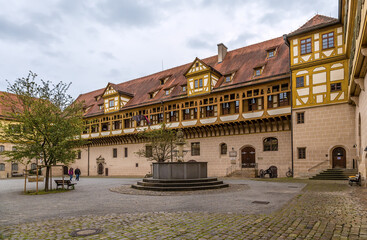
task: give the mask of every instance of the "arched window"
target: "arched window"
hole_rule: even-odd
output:
[[[220,145],[220,149],[221,155],[226,155],[227,153],[227,144],[223,143]]]
[[[18,170],[18,164],[16,163],[12,163],[12,170],[13,172],[17,172]]]
[[[278,142],[277,138],[271,137],[267,138],[265,138],[263,142],[264,150],[265,151],[278,151]]]
[[[5,171],[5,164],[4,163],[0,163],[0,171]]]

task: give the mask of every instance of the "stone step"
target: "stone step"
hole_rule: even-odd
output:
[[[166,182],[162,183],[150,182],[137,182],[137,185],[142,186],[161,187],[188,187],[199,186],[203,186],[216,185],[223,184],[223,181],[208,181],[204,182],[182,182],[178,183]]]
[[[160,183],[180,183],[197,182],[206,182],[217,181],[217,178],[211,177],[212,178],[207,178],[189,179],[161,179],[145,178],[144,177],[143,182]]]
[[[182,187],[159,187],[145,186],[135,185],[135,184],[131,186],[132,188],[142,190],[161,191],[189,191],[202,190],[217,189],[227,187],[230,185],[226,184],[208,185],[200,186]]]
[[[348,177],[351,176],[356,175],[358,171],[355,169],[328,169],[310,178],[312,180],[348,180]]]

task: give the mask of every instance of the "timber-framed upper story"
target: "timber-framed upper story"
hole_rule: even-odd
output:
[[[227,52],[227,48],[222,44],[218,44],[218,55],[203,59],[195,58],[193,62],[144,77],[119,84],[108,83],[106,88],[80,95],[77,100],[85,102],[85,126],[84,137],[94,137],[134,133],[137,130],[160,127],[160,123],[165,122],[168,127],[189,127],[253,119],[271,118],[272,117],[290,115],[290,86],[289,49],[283,38],[280,37],[253,45]],[[145,116],[139,118],[133,116]]]

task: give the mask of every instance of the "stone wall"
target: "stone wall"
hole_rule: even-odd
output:
[[[343,147],[346,151],[346,158],[347,168],[353,168],[353,159],[355,156],[355,150],[353,146],[355,143],[355,107],[347,103],[331,105],[294,110],[292,118],[293,124],[293,148],[295,173],[295,177],[309,177],[321,171],[332,167],[332,150],[336,147]],[[306,159],[298,159],[298,150],[296,149],[306,147]],[[305,122],[302,124],[297,124],[297,112],[304,112]]]
[[[278,166],[278,176],[284,176],[291,164],[291,131],[283,131],[281,132],[276,132],[214,137],[206,138],[189,139],[184,147],[184,150],[191,150],[191,142],[200,142],[200,156],[192,156],[190,151],[184,157],[185,161],[193,160],[200,161],[204,161],[208,162],[208,176],[225,176],[227,172],[227,168],[231,167],[231,161],[228,153],[233,147],[237,152],[238,157],[235,165],[237,169],[240,169],[241,158],[241,150],[243,147],[250,146],[254,147],[256,152],[256,161],[259,169],[266,169],[272,165]],[[139,149],[144,147],[144,144],[128,144],[126,145],[96,146],[89,148],[89,172],[90,176],[97,176],[98,162],[103,162],[104,169],[108,167],[108,172],[109,176],[143,176],[151,171],[151,163],[144,158],[140,158],[135,154]],[[83,148],[81,158],[71,165],[74,169],[79,166],[82,172],[82,176],[86,176],[88,172],[88,148]],[[278,151],[263,151],[263,140],[267,137],[276,137],[278,140]],[[220,144],[226,143],[228,151],[226,155],[220,155]],[[117,148],[117,158],[113,158],[113,148]],[[128,148],[128,157],[124,155],[124,148]]]

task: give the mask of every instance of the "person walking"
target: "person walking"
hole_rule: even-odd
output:
[[[78,167],[75,169],[76,181],[79,181],[79,179],[81,172],[79,168]]]
[[[74,173],[73,168],[70,168],[68,174],[69,172],[70,180],[71,181],[72,181],[73,175]]]

